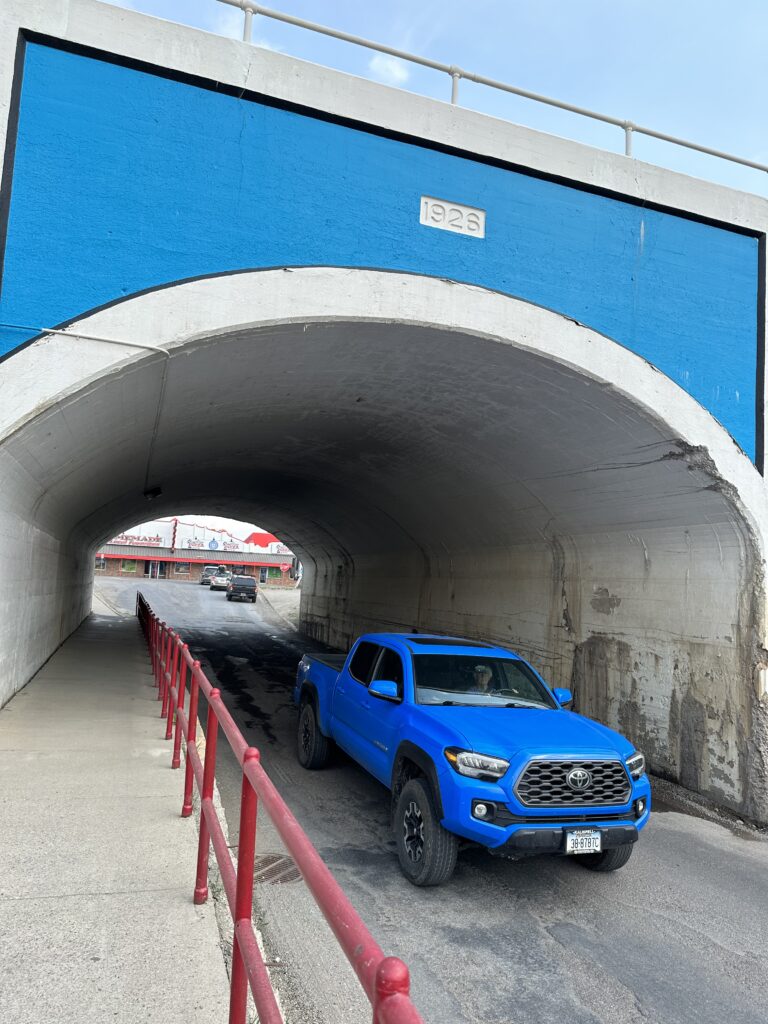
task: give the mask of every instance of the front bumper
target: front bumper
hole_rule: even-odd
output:
[[[636,841],[640,831],[649,823],[652,793],[647,775],[632,781],[630,800],[624,805],[533,809],[520,804],[509,786],[466,778],[449,769],[440,778],[443,813],[442,824],[449,831],[504,855],[515,856],[565,852],[565,830],[593,829],[601,831],[604,849]],[[472,812],[477,802],[495,805],[499,812],[494,821],[478,819]],[[637,800],[644,800],[644,811],[638,815]]]
[[[561,827],[520,827],[502,845],[490,848],[490,852],[496,856],[515,858],[545,854],[561,854],[565,852],[566,839],[565,834],[571,828]],[[621,824],[606,827],[594,826],[594,830],[601,832],[601,849],[606,850],[636,842],[639,836],[637,827],[633,824]],[[593,829],[591,825],[581,824],[576,827]]]

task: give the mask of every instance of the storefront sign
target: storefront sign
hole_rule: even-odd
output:
[[[128,545],[153,546],[159,547],[163,545],[163,538],[158,535],[147,536],[143,535],[125,534],[119,534],[108,543]]]

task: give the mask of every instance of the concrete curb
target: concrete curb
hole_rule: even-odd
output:
[[[267,607],[272,615],[279,620],[281,624],[285,625],[289,629],[294,632],[298,632],[298,626],[285,617],[280,611],[278,611],[265,595],[263,589],[259,588],[257,598],[257,608],[259,597]]]
[[[94,594],[93,599],[94,603],[99,602],[104,605],[116,616],[122,618],[126,618],[131,617],[132,613],[118,607],[114,604],[100,591],[97,592],[94,587]],[[97,615],[101,613],[92,607],[90,614]]]

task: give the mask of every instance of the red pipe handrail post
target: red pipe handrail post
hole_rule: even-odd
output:
[[[173,718],[175,710],[175,701],[173,695],[177,687],[178,681],[178,672],[181,641],[179,635],[174,633],[174,645],[170,677],[167,696],[167,718],[165,739],[171,739],[173,727]]]
[[[200,661],[194,660],[192,666],[190,685],[190,699],[186,745],[187,750],[196,746],[196,730],[198,714],[199,690],[198,673],[200,669]],[[194,779],[192,762],[191,758],[187,752],[185,771],[185,781],[183,805],[181,812],[181,817],[188,817],[192,814],[193,808],[192,800]]]
[[[186,679],[188,670],[188,645],[183,643],[181,649],[181,669],[177,694],[175,729],[174,741],[171,767],[175,769],[180,768],[181,739],[182,727],[181,717],[178,712],[183,711],[185,702]]]
[[[167,634],[167,627],[165,622],[161,621],[159,625],[160,637],[157,679],[158,693],[158,700],[161,700],[162,688],[162,679],[165,668],[165,654]]]
[[[218,728],[218,720],[214,704],[220,697],[220,691],[216,688],[210,690],[206,732],[206,745],[201,798],[201,810],[196,883],[194,893],[194,904],[202,904],[208,900],[208,863],[210,844],[210,831],[206,815],[207,809],[206,804],[212,801],[213,794]]]
[[[149,640],[151,663],[153,672],[153,676],[156,672],[156,617],[152,611],[150,614],[150,623]]]
[[[164,663],[166,640],[166,636],[167,628],[164,622],[160,621],[159,626],[158,668],[157,676],[158,696],[160,700],[160,688],[162,684],[162,674],[164,670]]]
[[[235,932],[233,940],[229,1024],[245,1024],[247,1005],[248,979],[245,964],[237,935],[237,926],[242,921],[251,922],[253,906],[253,887],[257,815],[257,794],[244,772],[242,779],[240,825],[238,841],[236,898],[235,903]],[[250,762],[259,761],[260,755],[257,749],[250,747],[245,751],[244,765]]]
[[[172,657],[172,650],[174,643],[174,631],[171,629],[168,634],[163,670],[161,678],[160,697],[162,704],[160,714],[164,719],[167,712],[167,707],[168,687]]]
[[[162,701],[160,716],[164,718],[167,712],[168,697],[170,682],[172,655],[172,650],[175,644],[176,633],[171,629],[169,629],[167,639],[160,692],[159,696]]]
[[[161,676],[158,697],[162,702],[165,692],[166,680],[170,659],[170,655],[173,633],[172,629],[164,623],[165,627],[162,666]]]
[[[162,622],[158,619],[156,626],[156,656],[155,663],[156,675],[155,682],[156,686],[159,686],[160,673],[160,665],[162,654],[162,647],[163,637]]]

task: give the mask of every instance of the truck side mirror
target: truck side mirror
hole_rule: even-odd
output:
[[[566,688],[555,688],[553,691],[556,701],[557,700],[561,707],[567,707],[571,705],[573,700],[573,696],[570,690]]]
[[[368,686],[368,692],[374,697],[383,700],[399,704],[402,700],[397,683],[390,680],[375,680]]]

